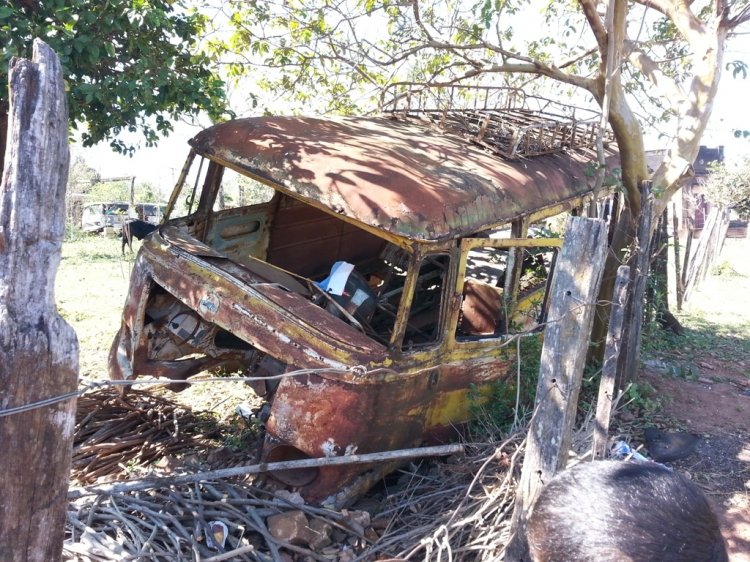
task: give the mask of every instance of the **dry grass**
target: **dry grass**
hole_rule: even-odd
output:
[[[56,300],[59,312],[74,328],[78,336],[80,347],[80,377],[90,379],[107,379],[107,354],[113,338],[119,327],[120,319],[128,288],[132,256],[121,257],[119,239],[99,236],[88,236],[79,240],[63,243],[62,259],[56,281]]]

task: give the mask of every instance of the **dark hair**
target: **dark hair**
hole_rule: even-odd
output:
[[[628,560],[634,562],[724,562],[728,560],[726,549],[717,520],[701,490],[683,476],[660,465],[618,461],[597,461],[582,463],[555,476],[541,492],[528,523],[528,540],[533,562],[592,562]]]

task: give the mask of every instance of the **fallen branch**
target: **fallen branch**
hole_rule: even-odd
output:
[[[463,452],[463,445],[458,444],[410,449],[348,456],[316,458],[242,466],[183,475],[164,477],[153,477],[121,483],[73,488],[68,492],[68,499],[73,500],[89,495],[123,493],[197,482],[204,480],[227,478],[273,471],[358,464],[387,461],[402,460],[424,457],[449,455]]]

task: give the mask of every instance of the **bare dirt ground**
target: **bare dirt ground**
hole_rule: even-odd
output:
[[[733,562],[750,562],[750,290],[750,264],[747,259],[750,254],[750,240],[728,240],[718,264],[687,305],[681,319],[687,329],[685,336],[673,340],[676,345],[655,359],[647,360],[639,384],[653,386],[655,406],[640,422],[667,430],[678,430],[692,433],[700,437],[695,450],[687,457],[669,464],[689,476],[702,487],[712,502],[722,524],[722,530]]]
[[[711,500],[720,518],[732,561],[750,562],[750,430],[748,426],[750,407],[750,387],[747,376],[717,361],[712,376],[702,376],[696,381],[672,378],[650,371],[643,372],[644,379],[650,382],[659,394],[668,397],[660,416],[668,422],[664,426],[697,434],[700,438],[696,449],[689,457],[671,463],[675,468],[688,475],[701,486]]]

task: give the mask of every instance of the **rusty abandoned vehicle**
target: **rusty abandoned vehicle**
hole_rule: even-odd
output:
[[[409,116],[334,119],[273,117],[239,119],[214,126],[197,135],[160,227],[144,241],[136,260],[121,325],[110,352],[110,376],[127,380],[141,375],[167,377],[177,385],[198,372],[223,367],[262,379],[252,387],[271,405],[262,460],[271,461],[386,451],[454,438],[457,426],[472,419],[472,404],[488,393],[491,384],[515,374],[515,345],[504,345],[512,334],[533,332],[545,319],[547,285],[560,239],[529,237],[530,224],[578,207],[592,197],[589,154],[574,150],[514,161],[504,160],[459,135]],[[326,467],[274,475],[312,501],[340,505],[394,468],[390,466]],[[302,369],[316,369],[300,376],[274,377]]]

